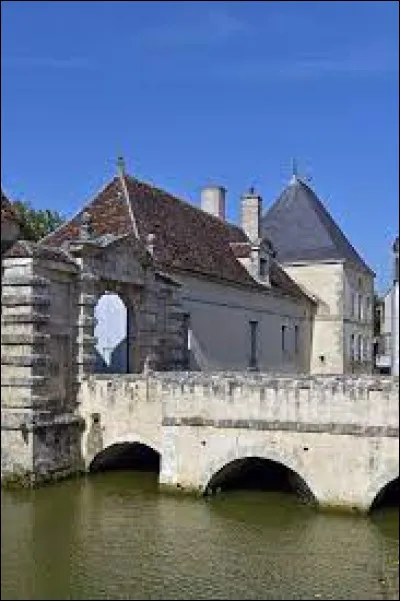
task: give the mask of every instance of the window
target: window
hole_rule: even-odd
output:
[[[183,317],[182,329],[183,331],[182,338],[183,342],[182,357],[182,366],[184,370],[190,370],[190,314],[184,314]]]
[[[356,306],[355,308],[356,303],[355,299],[355,295],[353,292],[351,295],[351,315],[354,317],[356,313]]]
[[[369,361],[371,358],[371,342],[369,337],[367,335],[364,339],[363,351],[364,355],[364,359],[365,361]]]
[[[287,326],[283,325],[281,327],[281,348],[283,352],[286,350],[286,343],[285,339],[286,331],[286,327]]]
[[[362,313],[362,296],[360,293],[358,296],[358,316],[357,314],[358,320],[361,320],[363,316]]]
[[[250,351],[249,368],[253,369],[257,369],[257,343],[258,325],[258,321],[249,321],[250,329]]]
[[[298,354],[299,350],[299,326],[297,325],[295,325],[294,330],[294,340],[295,354]]]
[[[268,263],[266,259],[265,258],[261,258],[260,261],[260,276],[261,278],[265,278],[267,275],[267,271]]]
[[[351,361],[354,361],[355,359],[355,338],[354,334],[351,334],[350,341],[350,357]]]
[[[371,300],[370,296],[366,296],[365,305],[366,308],[365,313],[365,317],[366,319],[370,319],[371,315],[370,316],[371,310]]]
[[[357,344],[357,358],[359,362],[361,362],[363,358],[363,340],[361,334],[358,335]]]

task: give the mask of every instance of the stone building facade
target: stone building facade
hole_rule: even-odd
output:
[[[378,300],[376,308],[379,325],[379,330],[376,341],[376,369],[382,373],[390,373],[395,376],[399,376],[399,238],[397,237],[394,242],[392,247],[393,253],[393,277],[392,284],[383,296]]]
[[[77,237],[67,250],[25,242],[16,243],[3,260],[1,334],[1,400],[2,474],[34,474],[37,479],[43,474],[76,472],[79,468],[81,419],[78,409],[78,394],[83,379],[92,372],[95,363],[94,310],[97,300],[106,289],[119,292],[135,315],[135,345],[128,344],[128,363],[133,371],[145,372],[151,369],[179,369],[182,365],[184,348],[181,312],[177,285],[154,269],[148,251],[131,235],[108,236],[87,240],[85,236]],[[166,316],[165,328],[161,328],[157,317],[161,310]]]
[[[310,373],[371,373],[373,366],[373,318],[374,274],[347,239],[310,187],[295,175],[289,185],[262,218],[262,232],[272,243],[276,251],[278,260],[288,275],[315,299],[317,306],[313,327],[310,368]]]
[[[42,244],[57,247],[70,245],[80,233],[83,217],[88,219],[88,237],[129,235],[145,247],[157,273],[173,281],[179,292],[186,342],[186,356],[183,368],[199,370],[272,370],[284,373],[309,373],[313,320],[316,302],[287,275],[275,259],[271,245],[260,237],[262,199],[251,190],[241,198],[242,228],[228,223],[225,218],[225,198],[223,188],[209,187],[202,191],[201,208],[194,206],[148,184],[138,181],[121,170],[77,215],[43,240]],[[124,358],[126,345],[120,333],[108,332],[98,324],[96,335],[100,338],[97,348],[99,364],[106,371],[127,371]],[[121,331],[120,323],[125,319],[127,298],[117,299],[114,289],[106,291],[113,294],[96,306],[96,317],[99,322],[115,324],[115,329]],[[134,310],[131,328],[128,323],[127,330],[134,339]],[[165,323],[166,315],[160,310],[157,318]],[[168,365],[168,352],[165,348],[164,366]],[[128,371],[137,369],[133,363]]]
[[[241,197],[241,228],[225,220],[225,191],[215,186],[203,189],[201,209],[126,174],[122,168],[117,175],[71,219],[37,244],[20,240],[2,254],[1,408],[2,474],[37,480],[54,475],[60,476],[82,469],[82,431],[89,426],[81,411],[82,386],[94,372],[113,372],[116,365],[124,373],[203,371],[261,371],[293,377],[297,374],[339,374],[356,370],[346,337],[360,334],[368,341],[371,328],[368,300],[373,293],[373,274],[357,255],[343,256],[348,249],[336,231],[330,224],[331,247],[323,242],[314,254],[284,255],[278,224],[285,224],[284,212],[272,224],[262,217],[262,198],[252,189]],[[124,312],[125,332],[120,331],[120,318],[114,318],[117,299]],[[369,371],[369,360],[359,352],[357,371]],[[304,183],[294,181],[292,185],[300,190],[299,207],[304,201]],[[322,237],[315,223],[307,234]],[[300,235],[291,237],[297,244],[303,240]],[[94,425],[98,416],[90,415]]]

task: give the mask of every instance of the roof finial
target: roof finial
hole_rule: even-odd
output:
[[[117,169],[120,176],[123,176],[125,173],[125,162],[123,157],[122,156],[118,156],[117,161]]]
[[[297,162],[296,158],[292,158],[292,176],[290,182],[291,184],[296,183],[296,182],[298,178],[298,171]]]

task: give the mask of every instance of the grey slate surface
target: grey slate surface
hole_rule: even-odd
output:
[[[278,199],[262,217],[261,226],[261,233],[271,241],[277,253],[277,259],[282,262],[331,260],[341,260],[348,261],[369,272],[373,273],[347,239],[311,188],[297,178],[293,183],[286,187]]]

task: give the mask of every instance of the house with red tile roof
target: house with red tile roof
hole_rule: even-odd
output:
[[[83,227],[93,243],[130,237],[145,249],[156,274],[178,287],[187,347],[183,368],[206,370],[237,370],[250,369],[288,373],[309,373],[313,318],[316,306],[313,298],[287,274],[276,259],[271,242],[260,237],[262,198],[252,189],[241,198],[241,227],[230,223],[225,219],[225,191],[217,186],[203,188],[200,207],[129,175],[120,164],[119,173],[110,181],[68,221],[41,241],[41,246],[67,249],[81,238]],[[126,371],[127,365],[120,357],[126,357],[126,308],[114,292],[99,299],[96,309],[99,369]],[[113,356],[117,363],[111,364]]]

